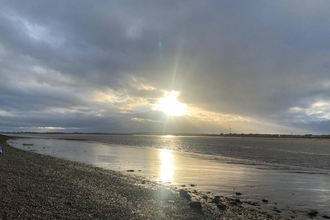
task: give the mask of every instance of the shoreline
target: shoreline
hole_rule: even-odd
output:
[[[0,194],[2,201],[0,212],[0,218],[7,219],[29,218],[38,219],[50,218],[57,219],[184,219],[286,219],[279,215],[266,213],[255,208],[247,207],[232,199],[213,195],[207,195],[184,190],[193,197],[189,200],[184,198],[184,193],[180,195],[180,189],[149,181],[137,176],[127,175],[114,171],[106,170],[92,166],[17,149],[7,145],[6,140],[14,138],[0,135],[0,144],[3,148],[3,153],[0,157],[0,176],[2,180]],[[202,205],[202,211],[192,205],[192,200]]]
[[[20,136],[25,137],[29,136],[52,135],[56,136],[57,135],[89,135],[122,136],[168,136],[191,137],[212,137],[235,138],[255,138],[278,139],[307,139],[326,140],[330,140],[330,135],[322,134],[323,135],[317,134],[303,134],[305,135],[299,134],[269,134],[247,133],[222,133],[218,134],[198,133],[173,133],[151,132],[127,133],[82,133],[76,132],[72,133],[60,132],[48,132],[44,133],[40,132],[2,132],[0,135],[16,136],[18,137]]]

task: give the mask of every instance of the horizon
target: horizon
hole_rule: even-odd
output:
[[[34,0],[28,2],[3,0],[0,14],[0,129],[9,132],[43,132],[122,133],[145,132],[188,133],[230,133],[322,134],[330,133],[330,80],[328,59],[330,52],[328,44],[330,33],[327,29],[329,17],[330,2],[325,0],[311,1],[259,1],[247,2],[242,0],[230,2],[224,0],[190,1],[119,1],[104,1],[98,0],[90,2]]]
[[[175,132],[125,132],[121,133],[115,132],[64,132],[47,132],[25,131],[20,131],[12,132],[0,131],[0,134],[78,134],[111,135],[142,135],[169,136],[218,136],[243,137],[305,137],[303,138],[310,137],[325,137],[330,138],[330,133],[328,134],[316,134],[310,133],[306,134],[282,133],[197,133]]]

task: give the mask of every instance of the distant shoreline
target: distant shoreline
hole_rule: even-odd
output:
[[[130,136],[134,135],[157,136],[181,136],[186,137],[193,136],[204,137],[202,136],[209,137],[242,137],[246,138],[250,137],[267,138],[295,138],[318,139],[330,139],[330,134],[328,135],[322,135],[306,134],[302,135],[288,134],[266,134],[248,133],[250,134],[242,133],[222,133],[218,134],[196,133],[175,133],[167,132],[169,133],[155,132],[147,132],[125,133],[112,133],[90,132],[0,132],[0,134],[9,135],[18,135],[25,134],[23,135],[36,134],[46,134],[50,135],[54,134],[54,135],[58,134],[65,135],[80,135],[78,134],[86,135],[90,134],[91,135],[117,135]]]

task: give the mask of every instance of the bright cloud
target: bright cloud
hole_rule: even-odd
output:
[[[297,118],[305,122],[314,121],[326,121],[330,120],[330,101],[324,100],[318,100],[311,104],[307,107],[294,107],[290,108],[290,112]]]

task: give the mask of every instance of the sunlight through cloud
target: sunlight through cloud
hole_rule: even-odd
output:
[[[163,112],[168,115],[173,116],[182,116],[186,114],[186,109],[187,105],[179,102],[178,100],[177,102],[177,98],[180,94],[180,93],[176,91],[173,91],[169,92],[165,92],[164,97],[158,100],[158,103],[152,108],[155,110],[159,110]]]

